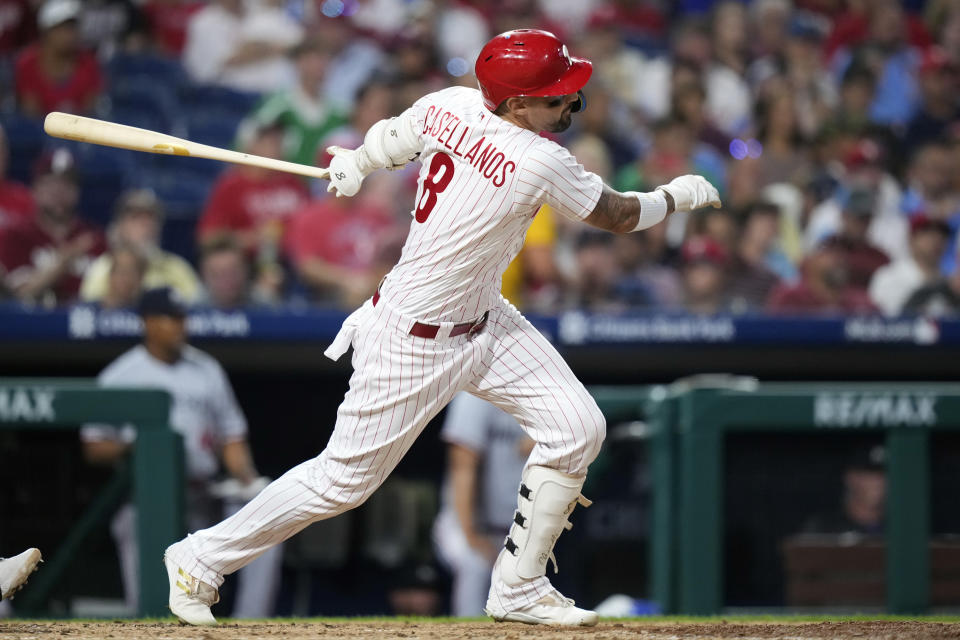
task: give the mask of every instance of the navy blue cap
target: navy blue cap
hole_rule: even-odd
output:
[[[187,308],[179,294],[169,287],[161,287],[147,290],[142,294],[137,307],[138,313],[142,316],[164,315],[166,316],[183,317],[187,316]]]

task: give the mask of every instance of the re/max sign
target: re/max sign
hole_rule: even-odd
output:
[[[55,415],[53,403],[56,394],[53,390],[21,387],[7,388],[0,387],[0,422],[51,422],[55,420]]]
[[[937,396],[929,394],[903,393],[869,394],[849,392],[842,393],[822,393],[817,395],[814,402],[814,422],[817,427],[859,428],[904,426],[915,427],[927,427],[934,426],[937,420],[936,408]]]

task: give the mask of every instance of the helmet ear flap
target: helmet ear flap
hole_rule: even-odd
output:
[[[586,106],[586,99],[582,90],[577,90],[578,98],[576,102],[572,103],[571,108],[571,113],[576,113],[585,110]]]

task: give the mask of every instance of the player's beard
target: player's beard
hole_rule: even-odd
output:
[[[569,109],[562,113],[559,119],[548,128],[548,131],[555,133],[566,131],[570,126],[572,122],[572,113]]]

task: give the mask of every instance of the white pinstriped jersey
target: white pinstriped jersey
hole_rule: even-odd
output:
[[[380,291],[399,312],[422,321],[462,322],[476,318],[499,301],[502,274],[522,247],[526,232],[541,204],[547,203],[564,216],[580,221],[591,213],[603,190],[602,178],[585,170],[565,148],[526,129],[503,120],[484,108],[479,90],[455,86],[424,96],[412,106],[423,145],[417,197],[412,214],[414,218],[399,262],[388,275]]]

